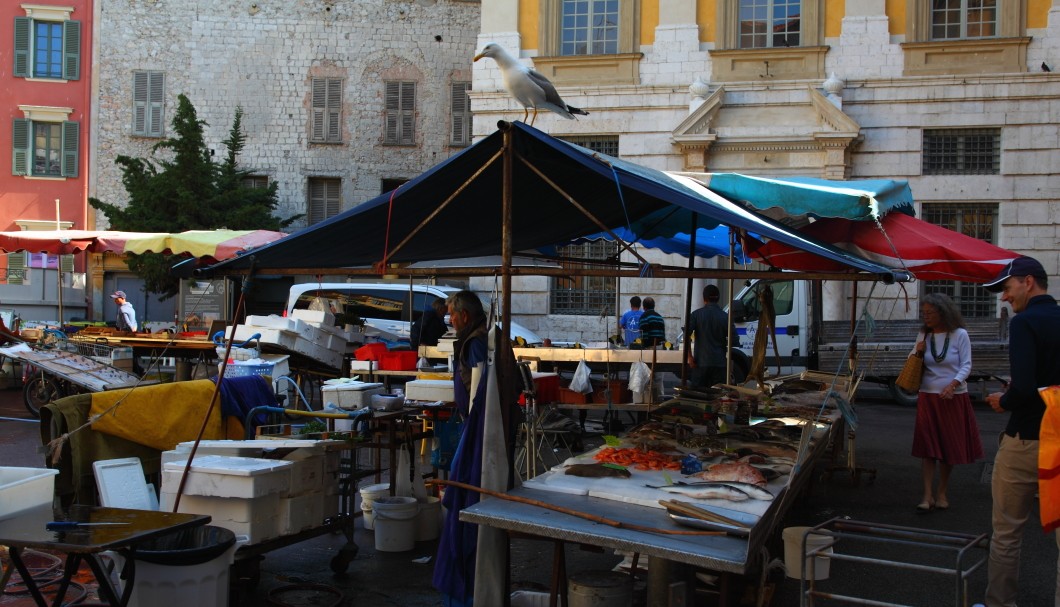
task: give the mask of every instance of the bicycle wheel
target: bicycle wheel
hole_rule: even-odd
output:
[[[40,408],[47,404],[64,396],[61,385],[53,379],[41,373],[37,373],[26,380],[23,391],[24,403],[28,411],[35,417],[40,417]]]

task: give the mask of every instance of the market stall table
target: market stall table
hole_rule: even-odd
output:
[[[477,504],[461,511],[461,520],[518,533],[632,552],[647,556],[649,561],[649,607],[675,604],[693,604],[694,568],[700,568],[721,573],[721,604],[726,606],[732,577],[745,575],[762,546],[775,532],[794,499],[808,485],[814,465],[827,451],[839,416],[833,411],[810,446],[800,466],[782,487],[770,488],[776,492],[773,500],[761,505],[762,510],[745,538],[731,535],[711,536],[676,536],[610,526],[534,505],[497,498],[485,498]],[[551,490],[540,490],[559,479],[557,469],[508,493],[513,496],[537,500],[574,511],[590,513],[627,524],[666,530],[690,530],[672,521],[665,508],[648,506],[643,488],[629,486],[626,491],[588,490],[576,493],[568,487],[559,486]],[[674,602],[651,602],[665,600],[684,582],[683,597],[676,597]],[[661,493],[660,498],[682,498],[678,495]]]
[[[60,552],[67,554],[64,572],[54,603],[59,605],[82,560],[87,562],[98,582],[101,598],[111,605],[123,606],[128,603],[135,579],[135,558],[127,558],[124,576],[127,581],[120,597],[99,559],[99,554],[105,551],[119,551],[127,556],[137,545],[170,533],[207,524],[211,520],[209,516],[192,514],[178,514],[154,511],[75,505],[64,511],[54,512],[50,505],[33,509],[0,522],[0,544],[8,547],[14,565],[35,602],[42,607],[48,604],[32,577],[22,557],[23,550],[30,549]],[[52,521],[67,521],[94,524],[90,526],[63,531],[48,531],[45,526]]]

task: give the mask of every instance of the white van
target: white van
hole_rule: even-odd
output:
[[[286,307],[288,316],[294,309],[307,309],[316,298],[326,299],[332,312],[336,314],[336,324],[340,326],[362,318],[365,325],[401,341],[408,341],[411,323],[420,317],[436,298],[445,299],[460,290],[454,287],[422,284],[411,285],[398,283],[304,283],[291,286]],[[513,338],[522,337],[528,345],[540,345],[543,340],[535,333],[513,321],[511,330]],[[484,301],[484,308],[488,311],[488,304]]]

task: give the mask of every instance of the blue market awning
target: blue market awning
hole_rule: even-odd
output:
[[[643,237],[669,237],[691,228],[693,214],[699,227],[707,229],[727,225],[804,249],[890,282],[908,279],[907,274],[858,257],[831,245],[810,239],[783,225],[717,197],[713,199],[695,182],[597,153],[557,139],[519,122],[506,126],[391,192],[380,196],[246,255],[212,266],[208,271],[223,272],[284,270],[312,274],[322,270],[374,265],[384,259],[389,263],[422,261],[501,254],[503,182],[502,160],[506,136],[516,157],[512,163],[512,251],[526,251],[563,243],[601,230],[597,222],[610,229],[628,226]]]
[[[688,174],[711,190],[733,201],[743,203],[760,210],[779,208],[790,216],[807,215],[818,217],[838,217],[855,220],[876,219],[894,210],[914,216],[913,197],[907,182],[903,180],[858,180],[842,181],[803,177],[768,178],[729,173]]]

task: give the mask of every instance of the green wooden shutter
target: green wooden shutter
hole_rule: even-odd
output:
[[[63,78],[69,80],[79,80],[80,76],[80,62],[81,24],[79,21],[72,20],[63,22]]]
[[[341,142],[341,116],[343,79],[328,79],[327,84],[327,141],[332,142]]]
[[[137,71],[133,73],[133,119],[132,134],[142,136],[147,134],[148,106],[148,87],[149,73]]]
[[[326,213],[328,218],[332,217],[339,214],[341,210],[341,180],[337,179],[329,179],[326,183],[327,188],[326,201]]]
[[[403,82],[401,85],[401,134],[400,143],[406,145],[413,145],[415,142],[415,112],[416,82]]]
[[[14,30],[14,62],[13,75],[16,77],[30,77],[30,64],[29,60],[31,41],[32,19],[27,17],[15,17]]]
[[[67,273],[72,273],[74,270],[74,255],[70,254],[59,255],[59,264],[60,272]]]
[[[31,139],[30,135],[32,126],[31,120],[22,118],[16,118],[13,120],[12,143],[13,157],[12,174],[24,176],[29,174],[29,167],[31,151]]]
[[[20,285],[24,283],[25,269],[25,253],[20,252],[8,253],[7,284],[12,285]]]
[[[385,135],[384,142],[388,144],[397,144],[399,136],[400,82],[389,81],[385,83]]]
[[[62,149],[61,172],[62,176],[67,177],[78,177],[79,143],[79,123],[74,121],[64,121],[62,124]]]
[[[454,146],[467,146],[470,141],[470,127],[471,123],[470,104],[468,92],[471,88],[471,82],[453,82],[451,86],[451,133],[450,144]]]
[[[311,103],[312,109],[311,141],[321,142],[326,140],[326,133],[325,128],[327,104],[327,79],[321,78],[314,78],[312,81],[312,99]]]
[[[164,86],[165,76],[163,72],[148,72],[148,93],[147,98],[148,102],[146,127],[148,136],[155,137],[162,137],[164,133]]]

